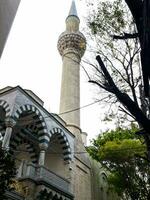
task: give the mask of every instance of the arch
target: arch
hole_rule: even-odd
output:
[[[32,116],[38,128],[39,143],[44,143],[48,144],[49,143],[49,139],[48,134],[46,123],[45,124],[44,118],[40,112],[35,106],[28,104],[24,105],[23,105],[19,108],[18,108],[14,114],[14,119],[17,121],[24,112],[32,112]]]
[[[105,171],[102,171],[98,174],[101,176],[105,177],[107,180],[107,175]]]
[[[58,137],[58,139],[60,143],[62,146],[64,158],[64,161],[70,161],[71,159],[71,149],[67,138],[64,132],[59,128],[53,128],[50,132],[50,137],[54,136],[52,135],[57,135]]]
[[[18,146],[22,145],[20,144],[25,144],[25,145],[27,152],[29,152],[31,160],[32,160],[32,163],[37,163],[38,159],[38,157],[35,149],[33,145],[34,144],[29,143],[31,142],[25,139],[25,134],[22,130],[20,133],[15,134],[15,136],[11,142],[10,143],[11,152],[14,153]]]
[[[52,199],[53,200],[58,200],[58,196],[59,195],[55,194]]]
[[[4,100],[0,100],[0,106],[4,109],[6,113],[6,117],[10,117],[10,111],[11,111],[8,103]]]
[[[44,188],[46,189],[42,189],[41,194],[46,194],[46,196],[52,200],[68,200],[71,198],[64,198],[66,197],[62,195],[64,194],[59,193],[59,191],[57,191],[50,189]]]
[[[100,182],[102,185],[102,187],[107,187],[108,182],[106,173],[103,171],[99,173],[99,176]]]

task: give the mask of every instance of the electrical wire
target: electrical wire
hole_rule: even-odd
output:
[[[65,114],[79,110],[83,109],[84,108],[88,107],[97,103],[103,100],[101,99],[102,100],[98,100],[91,103],[78,108],[74,109],[64,112],[58,114],[58,116],[61,115]]]
[[[77,108],[67,111],[57,114],[56,115],[60,116],[64,114],[66,114],[77,111],[77,110],[81,110],[82,109],[93,105],[97,103],[106,99],[107,98],[109,97],[104,97],[104,98],[93,102],[85,105],[78,108]],[[27,121],[31,121],[35,119],[19,119],[19,121],[25,121],[23,122]],[[4,123],[5,121],[4,120],[0,120],[0,123]],[[43,117],[43,119],[49,118],[49,116],[45,116],[47,117]],[[55,115],[55,113],[51,113],[49,114]]]

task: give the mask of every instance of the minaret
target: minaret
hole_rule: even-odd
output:
[[[63,64],[62,75],[61,89],[60,108],[60,114],[63,113],[61,116],[67,124],[68,128],[72,129],[70,130],[74,132],[81,130],[80,129],[80,110],[78,109],[80,106],[80,65],[81,59],[85,51],[86,47],[86,40],[84,36],[79,30],[79,25],[80,21],[78,16],[77,13],[76,6],[74,1],[72,1],[72,4],[69,13],[68,17],[66,19],[66,31],[61,34],[58,41],[58,48],[59,52],[62,57]]]

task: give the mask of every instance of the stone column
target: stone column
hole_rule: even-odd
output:
[[[45,157],[47,146],[48,148],[47,144],[40,144],[40,151],[39,156],[39,160],[38,164],[41,165],[43,165],[44,167],[45,161]]]
[[[14,120],[15,119],[10,118],[8,120],[7,118],[5,122],[6,126],[6,129],[2,144],[2,148],[9,149],[10,140],[12,133],[13,128],[16,123]]]
[[[40,152],[39,159],[39,165],[44,165],[45,161],[45,150],[41,150]]]

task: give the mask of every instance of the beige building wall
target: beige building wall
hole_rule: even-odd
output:
[[[75,179],[75,187],[74,192],[75,196],[75,200],[95,200],[92,198],[91,185],[91,176],[90,169],[84,164],[76,158],[75,161],[75,171],[74,175]]]

